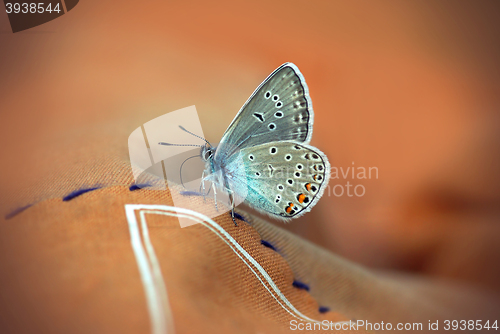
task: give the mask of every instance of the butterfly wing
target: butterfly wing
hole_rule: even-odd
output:
[[[330,174],[330,165],[325,155],[315,147],[290,141],[276,141],[242,149],[239,156],[239,165],[243,161],[244,168],[237,166],[236,159],[229,159],[225,172],[230,181],[229,186],[239,192],[246,188],[246,195],[245,202],[255,208],[274,217],[286,219],[298,217],[311,210],[322,195],[328,183]]]
[[[238,150],[274,141],[293,141],[308,144],[312,136],[313,112],[312,104],[307,86],[304,78],[297,67],[291,63],[285,63],[268,76],[254,92],[243,106],[224,134],[221,140],[214,157],[216,161],[224,161]]]

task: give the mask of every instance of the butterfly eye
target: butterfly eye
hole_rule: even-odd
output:
[[[204,159],[207,160],[209,160],[212,156],[212,152],[211,150],[207,150],[204,155]]]
[[[271,131],[275,130],[276,128],[276,127],[275,123],[269,123],[269,125],[268,126]]]
[[[271,94],[270,90],[269,92],[268,90],[265,94],[265,98],[268,99],[270,98]]]
[[[283,113],[280,111],[277,112],[273,115],[277,118],[282,118],[283,117]]]
[[[292,159],[292,155],[288,154],[285,156],[285,160],[290,161]]]
[[[273,95],[272,100],[274,101],[278,101],[279,100],[279,96],[277,95]]]
[[[276,154],[277,152],[277,148],[275,147],[271,147],[270,150],[271,155],[272,154]]]
[[[252,161],[254,160],[254,157],[251,153],[248,157],[249,160]]]
[[[303,165],[301,164],[297,164],[296,167],[298,170],[302,170],[303,169]]]
[[[279,191],[283,191],[284,187],[283,185],[279,184],[277,187]]]
[[[278,101],[275,105],[276,108],[281,108],[283,105],[284,104],[280,101]]]

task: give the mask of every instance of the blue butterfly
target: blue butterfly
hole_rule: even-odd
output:
[[[221,189],[229,194],[232,219],[236,223],[234,216],[235,198],[239,198],[251,207],[272,217],[284,220],[299,217],[311,210],[321,197],[329,180],[330,172],[330,165],[325,154],[309,144],[312,136],[314,115],[311,101],[305,80],[297,66],[291,63],[285,63],[268,76],[254,92],[243,106],[225,132],[218,146],[214,147],[207,141],[201,149],[201,158],[206,162],[202,180],[211,182],[216,196],[216,189]]]

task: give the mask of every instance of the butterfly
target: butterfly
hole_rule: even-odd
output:
[[[309,144],[312,136],[314,115],[307,85],[303,76],[294,63],[285,63],[269,75],[256,89],[237,114],[225,132],[218,146],[214,147],[204,139],[207,145],[202,145],[200,154],[205,164],[202,180],[203,186],[205,181],[212,182],[215,197],[218,189],[222,189],[229,195],[232,219],[235,224],[234,211],[236,197],[242,198],[247,205],[274,218],[286,220],[299,217],[308,212],[316,205],[329,181],[330,165],[325,154]]]

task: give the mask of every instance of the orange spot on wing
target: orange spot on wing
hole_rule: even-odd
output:
[[[293,210],[292,209],[289,205],[288,208],[287,206],[285,210],[288,214],[289,213]]]
[[[300,194],[298,197],[298,199],[299,203],[303,203],[303,202],[306,197],[304,194]]]
[[[305,186],[308,191],[310,191],[311,187],[311,184],[309,183],[308,182]]]

